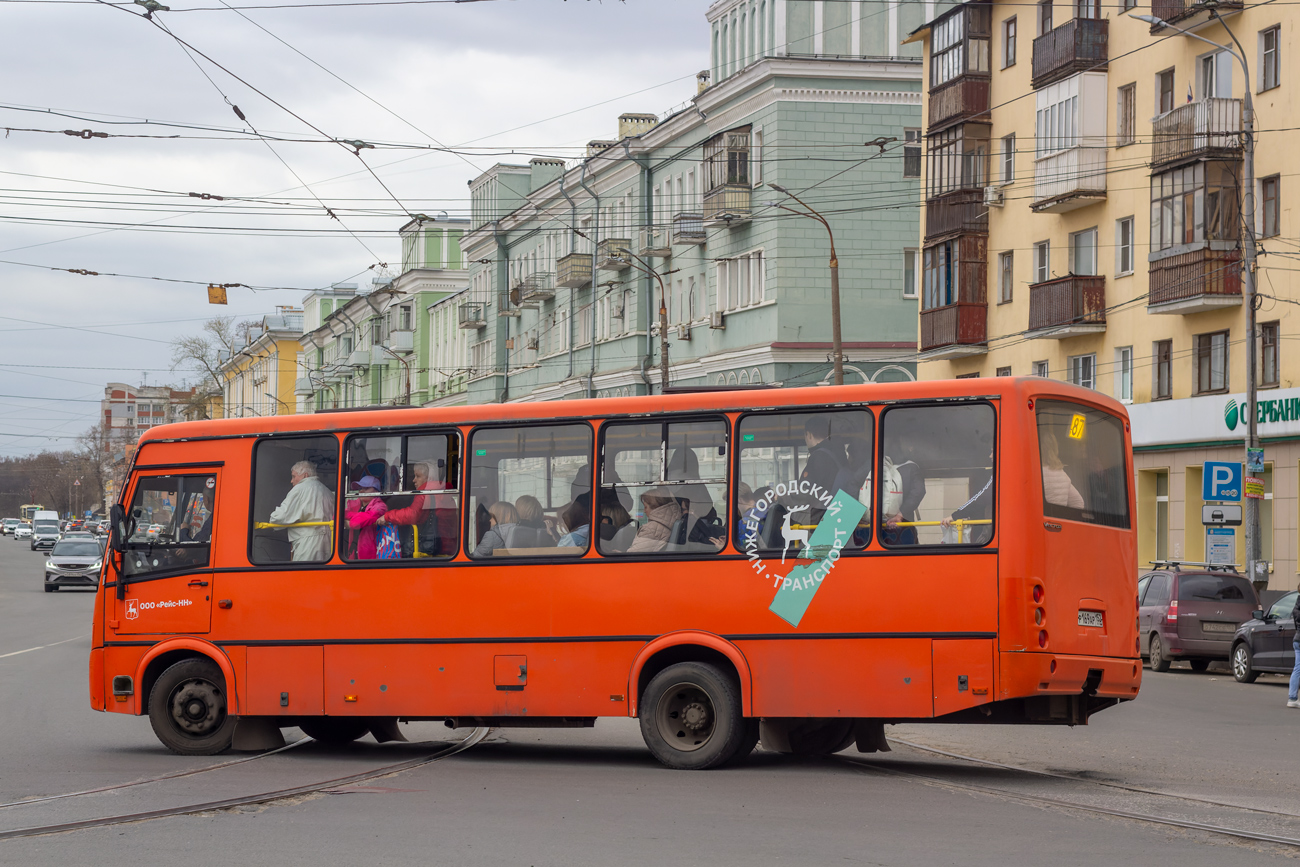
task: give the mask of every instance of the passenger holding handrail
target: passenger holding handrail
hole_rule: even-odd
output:
[[[316,466],[303,459],[291,467],[291,489],[283,501],[268,517],[271,524],[288,525],[287,535],[291,548],[291,560],[296,561],[328,561],[331,555],[331,529],[335,508],[335,495],[317,476]]]
[[[418,555],[436,555],[454,553],[454,550],[444,550],[444,539],[451,540],[453,549],[456,536],[454,524],[454,511],[436,509],[436,502],[439,496],[446,498],[445,494],[417,494],[403,507],[390,509],[376,520],[377,525],[413,526],[419,529],[421,550]],[[430,462],[421,461],[411,465],[412,487],[418,491],[442,491],[446,489],[446,483],[435,478],[435,472]]]
[[[370,495],[349,499],[345,509],[348,524],[355,534],[355,557],[359,559],[377,559],[378,554],[376,536],[378,519],[387,512],[387,503],[377,495],[381,489],[381,482],[373,476],[366,475],[356,483],[361,492],[369,492]]]
[[[944,529],[944,543],[967,543],[981,546],[992,538],[993,498],[993,443],[988,445],[990,465],[987,480],[976,476],[971,485],[977,491],[964,504],[939,523]],[[956,529],[955,537],[950,538],[953,528],[953,521],[978,522],[971,530],[970,539],[963,538],[964,529],[960,524]]]

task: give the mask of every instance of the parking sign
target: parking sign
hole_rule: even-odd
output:
[[[1202,500],[1207,501],[1232,502],[1240,501],[1242,497],[1242,484],[1243,472],[1241,463],[1217,462],[1208,461],[1203,464],[1203,481]]]

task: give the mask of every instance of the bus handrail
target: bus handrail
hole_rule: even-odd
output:
[[[319,526],[333,527],[334,521],[309,521],[307,522],[289,523],[285,524],[266,522],[254,522],[254,529],[274,529]]]

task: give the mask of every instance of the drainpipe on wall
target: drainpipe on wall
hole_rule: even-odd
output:
[[[650,194],[651,186],[651,173],[648,155],[631,156],[630,147],[625,139],[625,151],[630,159],[640,165],[640,192],[643,204],[643,226],[647,228],[654,226],[654,203]],[[639,316],[642,309],[646,311],[645,329],[646,335],[645,354],[639,367],[639,373],[646,387],[646,394],[653,394],[653,386],[647,370],[653,365],[653,343],[650,333],[648,314],[650,307],[650,300],[643,304],[639,304]],[[649,274],[642,273],[642,298],[651,300],[653,291],[653,282]],[[625,323],[628,312],[624,309]]]
[[[598,255],[598,241],[600,230],[600,198],[586,183],[585,178],[588,160],[584,160],[579,180],[579,184],[588,194],[594,202],[594,211],[592,237],[589,239],[593,246],[591,257],[591,278],[590,283],[591,293],[590,306],[591,312],[589,318],[591,322],[591,363],[588,376],[587,387],[587,398],[594,398],[594,375],[596,364],[596,329],[595,316],[596,282]]]
[[[498,302],[503,291],[508,294],[509,290],[509,245],[503,242],[503,237],[499,230],[499,222],[494,224],[493,236],[497,251],[499,260],[504,259],[503,263],[498,264],[498,284],[505,288],[497,290],[496,295]],[[505,317],[505,341],[502,352],[503,362],[503,384],[499,399],[499,403],[505,403],[509,395],[509,361],[510,317]],[[490,296],[487,303],[491,301]]]
[[[574,289],[569,289],[568,340],[568,373],[565,380],[571,379],[574,374],[575,363],[574,354],[573,332],[574,312],[573,295]],[[560,177],[559,192],[570,203],[571,215],[569,223],[570,233],[570,252],[576,252],[577,224],[577,205],[564,188],[565,174]]]

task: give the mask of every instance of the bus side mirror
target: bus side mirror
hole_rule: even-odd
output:
[[[110,545],[115,552],[122,553],[126,548],[126,542],[131,534],[131,522],[128,518],[125,509],[119,504],[113,504],[110,510],[111,533],[110,538]]]

